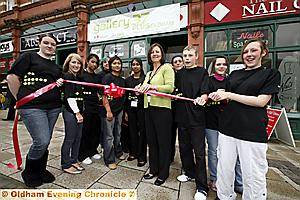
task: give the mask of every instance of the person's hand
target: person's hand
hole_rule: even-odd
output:
[[[56,81],[57,87],[61,87],[63,85],[63,81],[65,81],[61,78],[60,78]]]
[[[230,93],[224,91],[226,90],[223,89],[219,89],[215,92],[213,92],[209,94],[209,98],[213,100],[214,101],[220,101],[226,99],[228,99],[228,94]]]
[[[202,97],[197,97],[194,101],[195,106],[197,104],[202,106],[206,103],[206,99]]]
[[[141,93],[145,93],[150,90],[155,90],[156,91],[157,90],[157,86],[156,86],[149,84],[142,84],[144,85],[140,86],[141,87],[137,90]]]
[[[75,114],[77,121],[77,123],[82,123],[83,121],[83,116],[78,112],[77,114],[76,112],[76,116]]]
[[[113,120],[113,116],[112,112],[107,112],[106,116],[108,121],[112,121]]]

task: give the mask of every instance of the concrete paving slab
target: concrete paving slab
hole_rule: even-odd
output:
[[[112,187],[112,186],[97,182],[95,183],[89,188],[87,189],[116,189],[118,188]]]
[[[300,192],[296,190],[283,180],[281,181],[268,180],[267,183],[268,195],[268,199],[289,199],[299,199],[300,195]]]
[[[141,171],[146,172],[149,167],[149,163],[148,162],[142,167],[138,167],[137,164],[137,160],[130,161],[124,160],[120,162],[119,165],[125,167],[138,170]]]
[[[169,200],[177,199],[178,197],[178,191],[167,188],[154,185],[149,183],[143,182],[142,182],[137,186],[138,199],[157,200]]]
[[[3,162],[10,159],[14,158],[16,156],[12,153],[11,153],[4,151],[0,151],[0,162]]]
[[[102,177],[98,182],[101,183],[112,186],[113,187],[123,189],[135,189],[141,180],[144,173],[145,172],[134,170],[133,169],[120,166],[118,166],[117,169],[113,170],[111,170]]]

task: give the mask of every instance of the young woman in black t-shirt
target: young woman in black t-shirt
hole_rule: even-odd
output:
[[[101,159],[101,155],[99,154],[97,150],[99,143],[99,139],[101,136],[101,127],[100,106],[99,93],[101,92],[98,88],[85,86],[83,91],[84,97],[84,106],[83,117],[84,119],[83,124],[83,128],[80,146],[78,159],[84,164],[88,165],[93,162],[90,158],[97,160]],[[99,75],[94,72],[99,66],[99,57],[95,54],[90,54],[87,59],[86,68],[81,77],[81,80],[85,82],[101,84],[101,79]]]
[[[229,78],[230,88],[230,92],[219,90],[209,95],[210,98],[216,101],[220,101],[226,99],[230,100],[227,106],[221,114],[219,124],[219,136],[218,153],[219,157],[217,171],[217,195],[219,199],[234,199],[236,195],[233,188],[234,173],[234,169],[236,162],[238,156],[240,158],[243,182],[243,199],[267,199],[266,174],[268,170],[268,165],[266,157],[267,145],[267,137],[266,128],[268,120],[266,110],[266,106],[273,94],[278,93],[280,82],[280,73],[274,69],[262,67],[262,59],[267,55],[268,51],[265,43],[257,38],[246,42],[242,50],[241,56],[246,68],[232,72]]]
[[[41,185],[44,183],[54,182],[55,178],[46,168],[48,153],[48,148],[52,135],[54,126],[61,111],[61,94],[59,88],[55,87],[55,88],[45,93],[19,108],[19,112],[24,123],[33,141],[26,158],[26,163],[24,171],[21,174],[25,184],[29,187],[36,187]],[[8,84],[9,88],[15,99],[19,100],[45,86],[58,80],[62,76],[60,67],[50,60],[55,53],[56,47],[56,38],[51,34],[42,34],[39,38],[39,53],[27,52],[21,55],[15,62],[7,77]],[[59,81],[61,85],[63,81]]]
[[[145,122],[145,117],[143,95],[138,95],[134,92],[126,92],[125,116],[128,115],[128,119],[130,138],[130,145],[128,161],[131,161],[138,158],[138,162],[137,166],[141,167],[145,165],[147,160],[147,145],[146,141]],[[126,87],[131,88],[135,88],[136,85],[142,84],[145,78],[145,73],[144,75],[142,60],[139,58],[135,58],[131,61],[131,65],[133,74],[127,78],[126,77],[125,83]]]
[[[208,185],[211,190],[217,191],[216,185],[217,175],[217,163],[218,161],[217,154],[219,122],[219,118],[222,111],[225,107],[228,101],[226,100],[219,102],[210,101],[206,104],[205,111],[205,118],[206,124],[205,135],[207,140],[208,148],[208,159],[209,179]],[[223,89],[228,92],[229,88],[229,83],[227,73],[229,67],[229,63],[227,57],[223,56],[218,56],[212,61],[211,74],[209,80],[209,89],[210,93],[217,91],[219,89]],[[243,189],[242,184],[242,178],[239,159],[237,160],[235,171],[235,177],[234,190],[239,193],[242,194]]]
[[[103,104],[106,110],[106,118],[105,123],[106,129],[103,142],[104,146],[104,161],[107,166],[112,170],[116,169],[116,157],[121,160],[125,160],[122,149],[120,141],[121,135],[121,127],[125,97],[113,98],[109,101],[107,96],[103,96]],[[110,73],[104,76],[102,83],[106,85],[113,83],[117,86],[124,87],[125,85],[125,80],[121,77],[122,67],[122,60],[117,56],[113,56],[115,57],[110,58],[109,63]]]
[[[66,83],[64,86],[64,103],[63,116],[65,128],[65,135],[61,151],[61,163],[63,171],[72,174],[79,174],[84,168],[79,165],[78,156],[82,132],[83,118],[82,114],[83,108],[83,90],[81,85],[77,85],[72,83]],[[63,66],[64,78],[65,80],[80,81],[79,77],[82,73],[83,69],[83,64],[82,59],[79,54],[71,53],[66,59]]]

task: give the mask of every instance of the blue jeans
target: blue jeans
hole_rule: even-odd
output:
[[[215,182],[217,179],[217,165],[218,161],[217,154],[218,138],[219,134],[217,130],[207,129],[205,129],[205,133],[208,145],[208,167],[210,175],[210,180]],[[235,168],[235,188],[242,190],[243,187],[242,182],[242,175],[241,171],[240,162],[238,158],[237,161]]]
[[[77,121],[76,116],[72,113],[64,109],[63,111],[63,115],[65,128],[65,135],[61,150],[61,164],[63,169],[66,169],[72,166],[72,164],[77,163],[78,161],[78,157],[80,144],[81,140],[83,123],[77,123]]]
[[[52,135],[54,127],[60,112],[61,112],[61,108],[56,108],[48,110],[42,109],[20,109],[19,112],[22,119],[31,137],[32,137],[33,143],[30,148],[28,154],[28,159],[35,160],[40,159],[48,148]]]
[[[112,121],[105,120],[105,124],[106,130],[104,133],[104,142],[103,140],[104,147],[103,145],[104,151],[104,161],[106,165],[111,164],[116,162],[115,159],[116,156],[119,157],[123,154],[121,145],[120,141],[121,135],[121,125],[122,121],[123,111],[116,116],[114,116]]]

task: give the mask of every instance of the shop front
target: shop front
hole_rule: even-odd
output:
[[[218,1],[205,1],[205,64],[208,69],[213,57],[217,55],[225,55],[229,57],[231,69],[242,67],[241,60],[239,56],[241,48],[247,39],[256,38],[260,38],[267,43],[270,51],[267,59],[263,60],[263,66],[268,67],[277,68],[280,72],[282,77],[280,93],[271,101],[273,106],[283,107],[287,110],[290,123],[295,138],[300,140],[300,80],[300,0],[287,0],[283,1],[269,0],[243,0],[239,1],[231,0],[220,0]]]
[[[129,64],[132,58],[137,57],[142,58],[145,72],[149,70],[149,66],[147,64],[147,53],[150,45],[156,42],[160,43],[163,47],[166,53],[166,58],[168,63],[174,55],[182,53],[182,49],[186,46],[188,38],[187,33],[187,24],[188,10],[187,5],[182,5],[178,4],[172,4],[143,9],[137,11],[129,12],[123,14],[113,15],[113,12],[107,16],[96,19],[90,21],[88,28],[88,40],[90,43],[90,52],[95,53],[101,58],[106,57],[110,57],[117,55],[122,59],[124,76],[126,77],[130,74]],[[97,15],[104,15],[101,12]],[[105,13],[110,13],[106,9]]]
[[[12,41],[10,40],[8,41],[2,41],[0,44],[0,82],[2,82],[6,77],[8,70],[10,70],[11,67],[14,60],[13,60],[12,56],[13,48]]]

